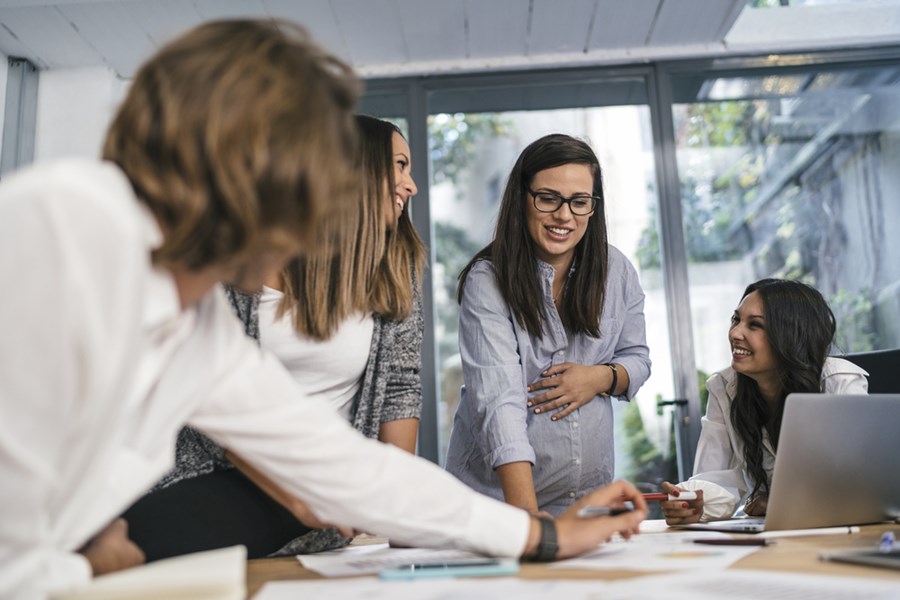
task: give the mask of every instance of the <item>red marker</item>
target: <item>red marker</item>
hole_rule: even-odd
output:
[[[676,496],[664,493],[648,493],[642,494],[645,501],[663,501],[686,500],[694,500],[698,497],[695,492],[687,491],[680,491],[680,495]]]

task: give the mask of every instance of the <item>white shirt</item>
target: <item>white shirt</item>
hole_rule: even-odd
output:
[[[182,312],[172,276],[151,266],[149,252],[162,238],[153,218],[140,206],[125,176],[111,164],[77,159],[30,169],[6,179],[0,187],[0,281],[4,282],[0,313],[6,316],[0,352],[0,597],[35,598],[88,581],[89,563],[75,551],[135,500],[173,465],[176,432],[186,422],[237,453],[308,504],[320,519],[422,545],[459,547],[501,556],[519,556],[526,542],[530,517],[525,512],[477,494],[431,463],[358,434],[330,408],[304,397],[276,358],[261,351],[244,334],[221,289],[210,293],[192,308]]]
[[[701,420],[702,428],[695,459],[694,476],[686,482],[680,483],[679,487],[694,491],[702,489],[704,493],[704,511],[701,518],[705,521],[729,518],[754,487],[746,470],[743,452],[743,444],[732,424],[730,416],[731,406],[736,393],[737,377],[733,369],[729,367],[712,375],[707,382],[709,396],[706,415]],[[867,394],[868,384],[865,371],[849,361],[829,357],[823,366],[821,389],[828,394]],[[763,465],[770,483],[774,467],[775,451],[767,431],[763,431]]]
[[[278,308],[284,296],[282,292],[268,287],[263,287],[258,310],[259,318],[260,346],[277,357],[296,381],[301,391],[309,398],[325,402],[349,421],[352,414],[353,400],[357,392],[368,361],[374,325],[373,315],[354,314],[342,322],[334,333],[326,340],[316,340],[300,334],[296,331],[289,312],[280,318],[276,317]]]

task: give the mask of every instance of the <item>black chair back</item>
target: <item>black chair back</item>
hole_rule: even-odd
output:
[[[868,382],[868,390],[870,394],[883,393],[900,393],[900,349],[894,349],[844,355],[840,357],[853,363],[864,369],[869,373]]]

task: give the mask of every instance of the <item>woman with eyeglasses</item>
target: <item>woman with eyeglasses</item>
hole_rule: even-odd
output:
[[[614,470],[612,398],[629,401],[651,374],[643,311],[644,297],[635,269],[618,249],[608,244],[601,168],[595,154],[584,141],[556,133],[536,140],[521,153],[507,180],[493,241],[476,255],[460,274],[458,293],[460,308],[459,342],[463,366],[464,383],[449,445],[447,469],[474,489],[530,511],[555,516],[593,488],[611,482]]]

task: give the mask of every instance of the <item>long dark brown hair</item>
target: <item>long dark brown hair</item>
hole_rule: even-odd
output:
[[[819,291],[801,282],[775,279],[763,279],[748,286],[741,299],[756,291],[762,303],[766,334],[775,360],[780,387],[779,399],[772,415],[755,380],[738,372],[736,394],[730,413],[732,425],[743,443],[746,468],[754,484],[753,495],[759,491],[768,492],[769,484],[763,464],[763,433],[768,422],[772,422],[771,439],[773,447],[777,449],[785,398],[792,393],[821,393],[821,373],[835,334],[835,318],[827,303]]]
[[[538,139],[523,150],[512,169],[505,188],[493,240],[472,259],[460,274],[456,300],[461,303],[467,276],[473,265],[481,260],[490,260],[494,267],[500,291],[518,323],[534,336],[541,337],[543,321],[546,317],[537,299],[541,298],[542,290],[536,267],[535,243],[527,230],[527,211],[531,199],[528,191],[535,176],[541,171],[569,164],[582,164],[589,168],[593,176],[592,194],[600,199],[588,223],[585,235],[575,248],[575,270],[563,292],[561,318],[567,331],[599,337],[608,266],[608,243],[601,167],[594,152],[587,143],[567,135],[551,134]]]

